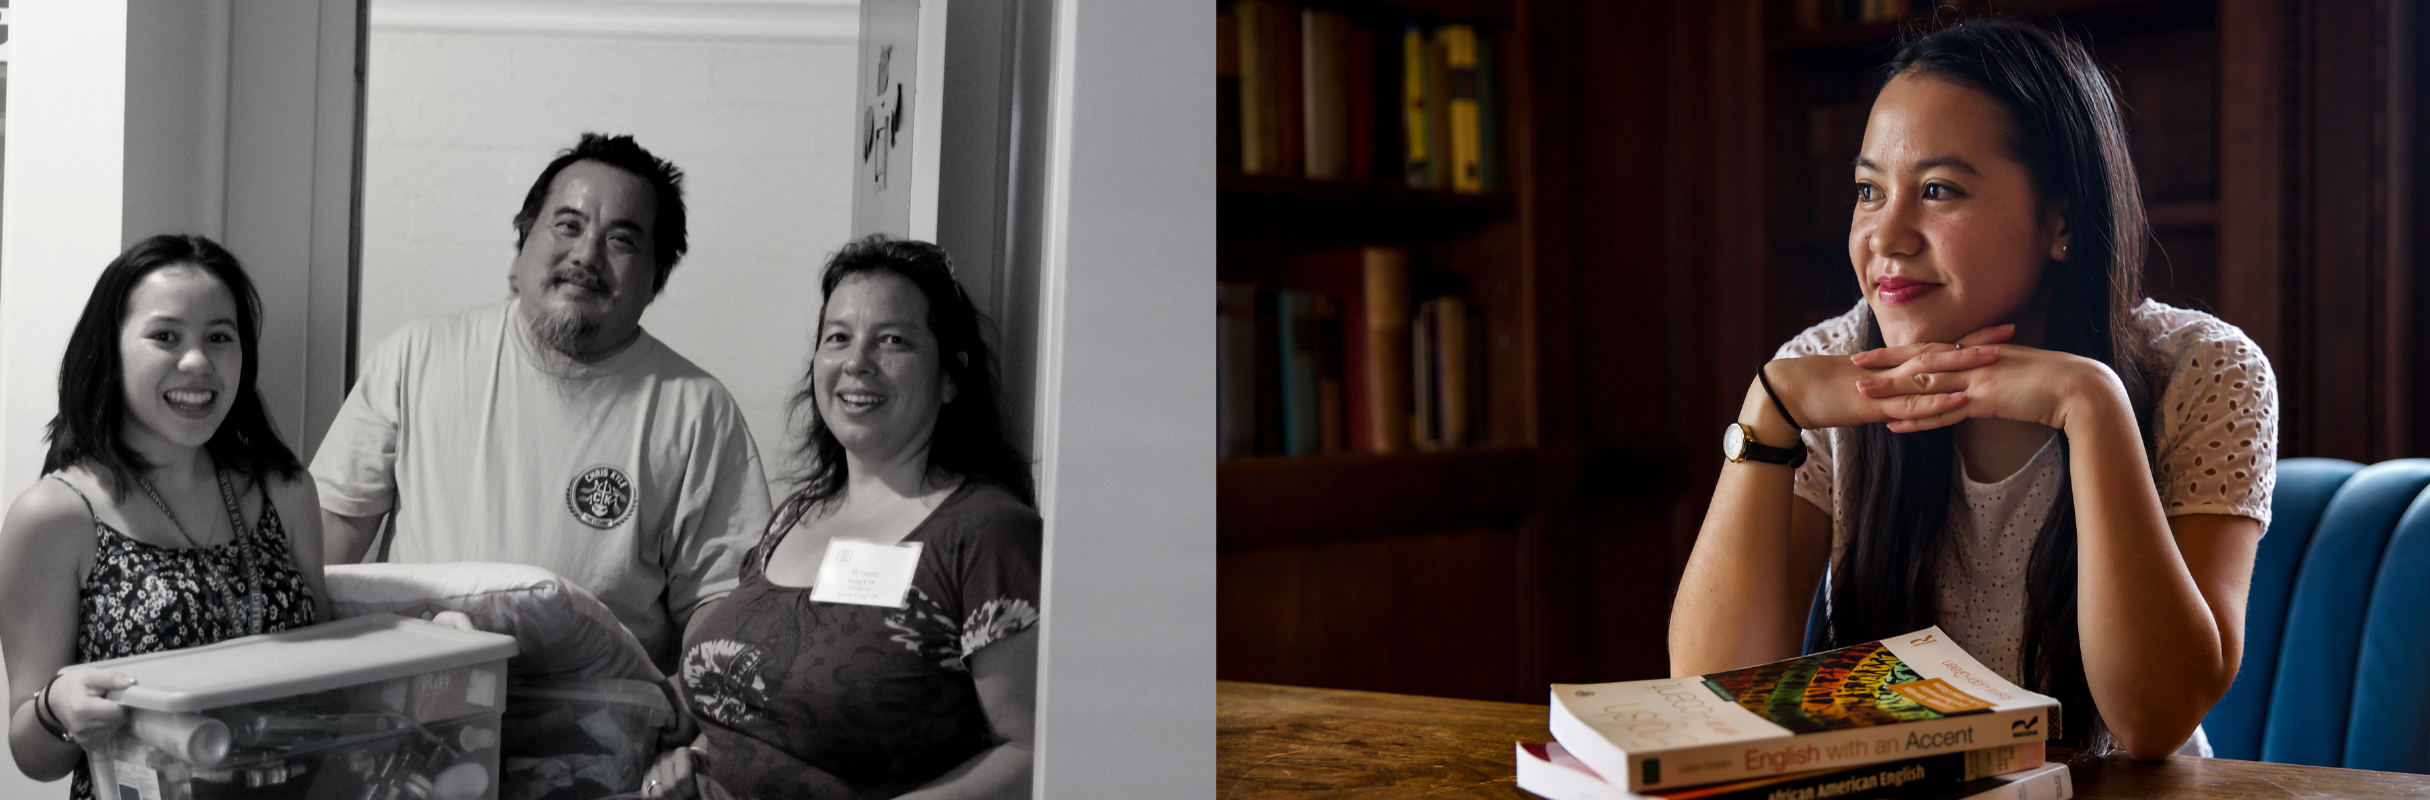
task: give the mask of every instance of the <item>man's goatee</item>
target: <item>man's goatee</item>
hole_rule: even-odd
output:
[[[574,309],[560,308],[543,312],[532,319],[531,326],[535,338],[552,349],[569,357],[578,358],[584,354],[582,344],[602,328],[599,322]]]

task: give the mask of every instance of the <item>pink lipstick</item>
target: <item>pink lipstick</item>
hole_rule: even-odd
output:
[[[1883,303],[1894,306],[1913,301],[1941,288],[1942,284],[1923,282],[1900,276],[1885,276],[1877,279],[1877,295]]]

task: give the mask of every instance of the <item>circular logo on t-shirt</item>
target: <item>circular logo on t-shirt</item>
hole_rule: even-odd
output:
[[[566,499],[569,510],[575,518],[592,527],[606,529],[617,527],[629,519],[635,506],[632,482],[624,472],[612,466],[600,465],[584,470],[568,485]]]

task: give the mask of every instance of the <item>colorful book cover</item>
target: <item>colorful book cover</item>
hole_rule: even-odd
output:
[[[1552,687],[1551,729],[1558,741],[1602,775],[1624,777],[1633,792],[1803,771],[1849,767],[2049,738],[2057,722],[2057,700],[2013,685],[1977,662],[1935,627],[1902,636],[1763,665],[1697,677]]]

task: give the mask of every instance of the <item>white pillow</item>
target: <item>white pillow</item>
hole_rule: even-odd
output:
[[[522,677],[565,675],[663,682],[664,678],[638,641],[594,595],[543,568],[519,564],[462,562],[425,564],[388,563],[331,565],[326,568],[327,585],[339,619],[383,612],[418,617],[441,611],[464,612],[480,630],[515,636],[521,652],[507,663],[511,675]]]

